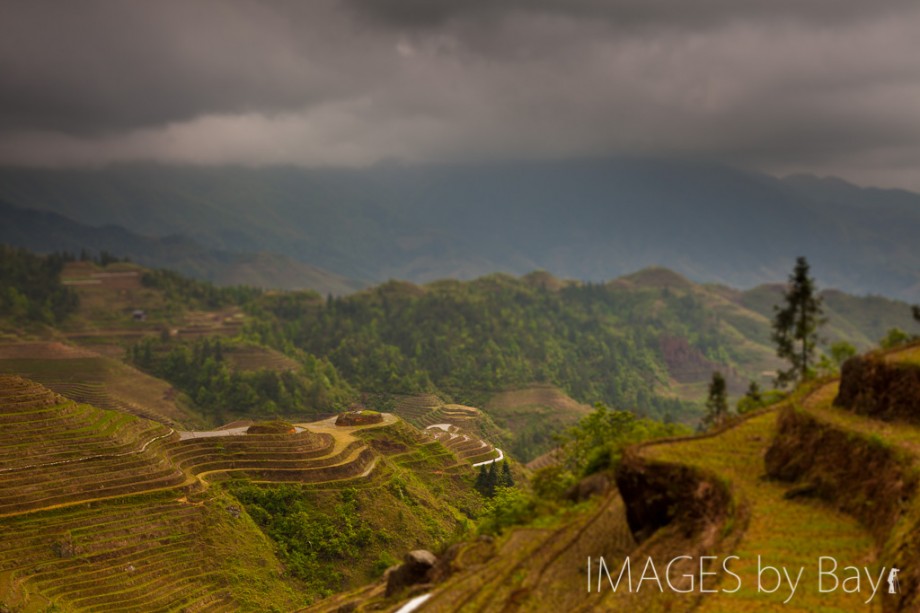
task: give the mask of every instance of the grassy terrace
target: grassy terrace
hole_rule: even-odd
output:
[[[176,486],[186,481],[186,476],[157,452],[157,444],[173,436],[172,430],[166,426],[130,415],[81,406],[18,377],[1,376],[0,384],[0,516],[96,498],[103,498],[152,489]]]
[[[834,381],[824,385],[806,399],[801,408],[825,422],[846,430],[854,431],[863,435],[881,438],[886,444],[894,446],[916,458],[920,458],[920,427],[902,422],[887,422],[860,415],[834,407],[832,403],[837,394],[840,381]]]
[[[332,492],[367,481],[369,487],[382,487],[394,471],[386,466],[379,477],[372,474],[380,456],[357,434],[373,432],[374,427],[339,428],[325,421],[296,434],[257,434],[181,440],[172,428],[134,415],[76,403],[30,380],[0,374],[0,604],[24,611],[43,611],[55,605],[61,610],[98,611],[115,610],[250,611],[290,610],[303,605],[305,597],[277,561],[272,545],[223,487],[208,487],[208,482],[234,476],[265,482],[295,481]],[[400,426],[391,415],[380,426]]]
[[[28,345],[0,347],[0,376],[6,374],[23,376],[73,400],[99,408],[125,412],[172,425],[181,424],[187,427],[202,426],[201,418],[194,415],[176,403],[169,383],[150,376],[117,360],[51,343],[37,343]]]
[[[889,352],[886,356],[887,360],[904,363],[920,364],[920,344],[916,344],[905,348]]]
[[[714,473],[731,485],[737,505],[745,505],[749,512],[749,521],[733,553],[741,558],[732,568],[742,577],[743,588],[737,593],[708,595],[698,609],[704,611],[747,611],[778,607],[792,611],[830,611],[881,610],[881,598],[877,597],[870,605],[863,604],[868,594],[845,594],[842,590],[822,594],[817,591],[817,557],[833,556],[844,565],[869,566],[877,576],[880,568],[878,543],[858,520],[814,498],[786,498],[790,485],[765,479],[764,454],[776,435],[778,409],[748,419],[718,435],[652,445],[643,449],[643,455],[650,459],[692,466]],[[808,393],[801,391],[793,396],[787,411],[804,411],[809,417],[841,434],[850,447],[830,451],[840,454],[854,453],[857,449],[878,446],[889,449],[916,468],[920,459],[920,427],[902,422],[885,422],[832,406],[839,389],[839,379],[815,384]],[[789,592],[781,589],[773,596],[756,591],[757,555],[767,563],[773,562],[794,568],[804,567],[803,584],[789,604],[780,605]],[[885,353],[885,359],[890,362],[920,363],[920,344]],[[802,449],[803,457],[811,457],[816,452]]]
[[[726,484],[740,513],[726,526],[724,534],[733,534],[731,554],[739,557],[730,568],[741,577],[742,588],[738,592],[707,594],[698,601],[691,596],[659,594],[656,588],[641,596],[610,592],[586,595],[583,589],[585,557],[601,554],[614,559],[628,554],[640,560],[648,553],[680,555],[685,552],[667,549],[683,545],[652,539],[637,547],[627,529],[621,500],[615,495],[581,508],[547,527],[515,528],[494,544],[478,541],[463,545],[455,564],[459,571],[435,589],[420,611],[564,611],[625,610],[673,611],[688,610],[727,612],[779,610],[790,611],[882,611],[882,594],[866,605],[870,593],[864,575],[862,592],[847,594],[841,589],[826,593],[818,592],[818,556],[833,556],[842,566],[867,566],[876,578],[882,565],[890,565],[891,560],[880,561],[879,540],[852,515],[838,511],[834,504],[811,497],[789,495],[797,485],[767,479],[763,456],[776,438],[780,411],[800,411],[837,432],[854,448],[844,446],[835,453],[849,454],[864,445],[885,447],[915,467],[920,466],[920,427],[903,423],[890,423],[862,416],[831,406],[840,382],[828,380],[797,392],[787,403],[754,415],[716,434],[645,445],[640,450],[642,457],[652,462],[694,467]],[[787,583],[772,594],[758,591],[757,556],[766,564],[804,571],[792,599]],[[358,598],[382,598],[379,588],[367,588],[326,601],[320,611],[331,611]],[[886,354],[890,361],[914,362],[920,358],[920,345]],[[902,539],[911,523],[896,528]],[[908,520],[917,508],[916,500],[909,505]],[[726,576],[724,587],[731,590],[735,582]]]
[[[81,506],[29,514],[0,521],[5,536],[0,542],[0,600],[12,606],[24,605],[26,611],[41,611],[53,603],[66,610],[97,611],[204,610],[213,611],[268,610],[271,603],[294,605],[298,597],[283,580],[268,543],[245,516],[234,517],[229,511],[232,500],[216,490],[190,498],[177,498],[172,493],[146,494],[112,501],[100,506]]]
[[[426,433],[440,443],[462,461],[472,463],[487,460],[498,456],[493,446],[470,434],[461,431],[455,427],[451,427],[449,431],[436,428],[427,429]]]
[[[740,543],[733,553],[741,558],[731,569],[742,577],[743,588],[735,594],[713,594],[704,599],[700,611],[732,611],[763,610],[769,606],[791,611],[850,611],[863,606],[859,596],[836,592],[829,594],[818,593],[816,564],[819,556],[833,556],[850,564],[874,566],[875,547],[872,538],[852,517],[836,511],[817,501],[784,499],[788,486],[764,479],[763,455],[775,434],[776,412],[772,411],[747,420],[717,436],[650,446],[643,451],[648,458],[698,467],[715,473],[729,482],[738,502],[750,508],[750,518]],[[790,591],[779,590],[775,594],[757,593],[757,555],[763,556],[764,562],[796,569],[805,566],[801,586],[792,600],[782,605]],[[875,610],[866,605],[862,610]]]
[[[416,427],[423,428],[429,424],[423,424],[421,420],[425,415],[438,409],[445,404],[437,396],[430,394],[413,395],[399,396],[395,397],[395,404],[394,413],[398,415]]]

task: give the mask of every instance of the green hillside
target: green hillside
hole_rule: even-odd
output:
[[[757,552],[801,566],[822,552],[879,570],[897,560],[906,586],[916,580],[907,562],[914,554],[914,425],[879,418],[911,419],[910,385],[887,392],[890,377],[914,377],[917,345],[846,363],[843,386],[829,378],[799,390],[780,405],[759,410],[710,435],[623,448],[637,441],[691,431],[686,425],[640,419],[637,414],[694,425],[711,371],[722,370],[736,396],[751,379],[766,382],[777,365],[768,337],[776,287],[740,291],[716,285],[698,285],[665,268],[651,268],[601,285],[566,281],[542,273],[415,285],[395,281],[343,298],[216,286],[123,262],[78,262],[8,251],[4,278],[10,281],[0,354],[0,530],[0,604],[15,611],[147,609],[228,610],[395,610],[408,593],[385,597],[381,575],[408,551],[427,548],[446,561],[428,590],[430,611],[534,610],[665,609],[744,610],[777,603],[747,589],[690,603],[674,594],[582,592],[586,556],[740,555],[736,572],[749,585]],[[825,337],[865,347],[891,327],[915,330],[908,304],[827,291]],[[476,491],[477,464],[505,457],[526,461],[560,444],[562,448],[541,458],[536,475],[511,462],[516,487],[485,497]],[[854,597],[800,592],[790,610],[848,610]],[[383,410],[378,423],[339,426],[334,415],[348,408]],[[633,412],[592,409],[598,400]],[[44,271],[31,284],[27,270]],[[885,478],[867,477],[866,465]]]
[[[326,357],[348,381],[360,389],[393,393],[441,392],[465,404],[485,405],[491,395],[510,388],[525,388],[537,384],[553,384],[581,403],[603,402],[661,418],[694,419],[694,404],[706,394],[703,385],[716,369],[726,373],[732,393],[741,394],[751,379],[769,386],[778,363],[770,338],[771,307],[782,299],[768,287],[743,292],[719,286],[700,286],[668,270],[649,269],[601,285],[548,280],[545,274],[518,278],[498,274],[468,282],[442,281],[420,286],[395,281],[346,297],[326,301],[290,295],[265,296],[254,309],[247,333],[263,344],[281,347],[291,343],[310,353]],[[890,327],[914,328],[907,304],[874,297],[855,297],[827,291],[828,323],[825,329],[828,341],[846,339],[862,349],[878,341]]]
[[[243,287],[219,288],[166,271],[149,271],[134,264],[64,261],[43,283],[47,295],[70,296],[67,308],[58,315],[36,305],[0,317],[0,324],[15,341],[24,337],[68,339],[169,382],[175,390],[170,400],[213,425],[230,419],[317,415],[345,408],[363,392],[376,396],[436,393],[443,401],[484,408],[500,429],[483,436],[526,462],[553,447],[553,435],[574,423],[584,411],[572,410],[599,402],[662,419],[696,423],[712,371],[723,371],[734,399],[744,392],[751,380],[768,387],[779,364],[769,334],[774,305],[781,301],[780,286],[762,286],[745,292],[717,285],[698,285],[667,269],[651,268],[602,284],[559,280],[542,271],[519,278],[497,274],[472,281],[439,281],[422,286],[394,281],[348,296],[323,298],[314,292],[265,292]],[[823,293],[828,320],[821,332],[825,346],[844,339],[863,351],[873,346],[890,328],[917,329],[907,304],[875,296],[860,297],[829,290]],[[556,388],[575,403],[518,401],[501,394],[543,387]],[[33,375],[53,386],[57,377],[42,375],[43,365]],[[220,355],[211,356],[209,347],[221,345]]]
[[[643,442],[628,448],[619,464],[594,472],[566,497],[547,507],[553,490],[540,489],[535,499],[536,509],[519,516],[498,538],[464,541],[443,554],[451,572],[429,575],[429,582],[401,596],[400,604],[414,596],[425,599],[419,610],[432,612],[566,611],[630,610],[641,611],[916,611],[920,574],[912,563],[920,553],[917,536],[920,502],[917,473],[920,433],[916,391],[920,389],[919,344],[883,353],[872,353],[849,362],[841,377],[810,381],[782,401],[702,435]],[[393,598],[384,601],[380,583],[322,601],[317,611],[369,611],[398,605]],[[558,468],[539,472],[533,484],[551,483]],[[632,561],[632,574],[617,575],[626,557]],[[610,580],[598,564],[605,557]],[[658,564],[649,572],[649,557]]]
[[[330,421],[300,424],[290,433],[247,433],[245,429],[188,433],[120,410],[104,410],[72,400],[19,376],[0,375],[0,609],[15,611],[190,610],[290,611],[344,588],[353,587],[375,578],[405,550],[422,547],[435,549],[465,533],[482,500],[472,487],[472,468],[439,443],[392,416],[373,426],[341,427]]]

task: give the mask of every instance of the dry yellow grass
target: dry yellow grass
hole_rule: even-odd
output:
[[[38,382],[67,397],[99,407],[120,410],[164,422],[189,427],[202,427],[201,419],[177,403],[175,390],[166,382],[146,374],[117,360],[83,349],[55,343],[32,343],[0,346],[0,373],[20,375]]]

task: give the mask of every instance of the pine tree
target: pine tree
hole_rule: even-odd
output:
[[[809,266],[805,257],[799,257],[789,280],[789,286],[784,293],[785,307],[775,306],[772,338],[776,344],[778,357],[788,360],[791,366],[788,370],[779,372],[775,383],[779,387],[794,381],[807,379],[811,375],[815,349],[818,342],[817,330],[825,321],[822,315],[822,301],[817,292],[814,280],[809,275]]]
[[[475,482],[475,488],[478,492],[484,496],[488,495],[487,494],[487,482],[488,478],[486,469],[485,465],[480,465],[480,469]]]
[[[503,487],[515,487],[514,479],[510,469],[510,466],[506,458],[502,463],[501,474],[499,480],[499,484]]]
[[[728,412],[728,404],[725,378],[719,371],[713,372],[711,383],[709,386],[709,395],[706,403],[707,411],[704,421],[707,425],[718,427],[722,424]]]
[[[489,465],[486,481],[486,496],[491,498],[495,494],[495,489],[498,484],[498,476],[496,464],[493,460]]]
[[[914,319],[918,322],[920,322],[920,305],[915,305],[912,307],[912,311]]]

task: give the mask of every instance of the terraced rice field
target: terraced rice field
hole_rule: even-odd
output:
[[[61,353],[48,358],[47,343],[28,345],[27,350],[17,350],[16,346],[0,347],[0,374],[20,375],[43,385],[78,402],[89,404],[99,408],[126,412],[175,426],[198,427],[202,425],[200,419],[182,408],[175,401],[175,394],[170,385],[116,360],[83,350],[78,353]]]
[[[353,433],[362,428],[337,428],[332,421],[320,422],[295,434],[235,435],[182,440],[174,428],[127,413],[80,404],[34,382],[15,376],[0,376],[0,603],[39,612],[53,605],[68,611],[141,610],[223,611],[267,610],[273,603],[288,609],[296,608],[299,598],[285,579],[268,541],[221,488],[208,488],[210,482],[233,476],[268,482],[290,481],[335,487],[354,484],[373,474],[378,455]],[[388,415],[383,425],[392,425],[397,418]]]
[[[175,487],[187,482],[187,477],[160,454],[157,450],[176,434],[169,427],[127,414],[100,410],[68,400],[19,377],[0,377],[0,467],[0,517],[17,513],[90,499],[106,498],[141,491]]]
[[[642,455],[650,460],[692,466],[717,475],[732,489],[736,505],[747,508],[747,524],[733,527],[741,531],[741,538],[730,553],[740,557],[730,568],[741,577],[742,589],[735,593],[706,594],[698,603],[696,596],[658,593],[658,588],[641,593],[608,590],[587,594],[584,585],[586,579],[585,562],[588,556],[604,555],[610,562],[628,555],[638,559],[651,552],[635,544],[627,525],[621,499],[614,493],[592,511],[562,520],[553,529],[525,528],[513,530],[493,549],[479,541],[466,545],[458,558],[461,571],[435,590],[418,611],[564,611],[629,610],[670,611],[691,610],[732,612],[777,610],[796,611],[881,611],[880,599],[864,605],[867,594],[819,593],[817,587],[817,557],[832,556],[844,564],[870,567],[878,575],[877,550],[872,536],[853,518],[819,501],[784,497],[790,486],[765,479],[763,455],[775,435],[777,414],[775,410],[748,419],[718,435],[650,445],[642,449]],[[771,594],[757,592],[757,555],[766,563],[805,569],[794,597],[784,604],[790,593],[786,587]],[[812,404],[832,396],[833,386],[808,397]]]
[[[425,423],[422,421],[428,414],[433,412],[440,408],[444,404],[442,400],[436,396],[431,394],[414,395],[398,396],[394,397],[395,404],[394,413],[411,424],[419,428],[423,428],[437,421],[432,421]]]
[[[396,397],[394,413],[413,425],[423,430],[463,461],[472,464],[497,458],[499,453],[492,444],[484,440],[481,434],[477,436],[476,432],[480,432],[479,423],[483,416],[480,410],[474,407],[456,404],[446,404],[437,396],[430,394]]]
[[[490,460],[498,456],[497,450],[490,444],[472,435],[465,433],[457,427],[446,423],[441,424],[432,424],[425,431],[428,435],[441,444],[461,460],[473,464],[483,461]]]
[[[644,561],[644,555],[672,554],[664,560],[701,546],[689,540],[702,536],[671,531],[671,525],[640,545],[633,542],[618,494],[609,495],[592,510],[557,519],[552,527],[515,528],[497,542],[479,540],[462,545],[452,564],[456,573],[429,592],[417,611],[583,611],[617,610],[654,611],[881,611],[883,600],[910,604],[914,589],[908,586],[898,602],[888,594],[879,548],[886,537],[874,535],[852,515],[836,510],[851,500],[821,500],[808,494],[809,482],[796,485],[767,479],[764,457],[777,435],[779,411],[805,411],[809,418],[833,428],[837,441],[846,441],[834,454],[855,454],[859,449],[888,450],[907,468],[908,481],[920,465],[920,428],[911,424],[883,422],[832,406],[840,383],[831,381],[798,391],[782,405],[751,416],[718,433],[645,445],[636,450],[649,465],[690,467],[731,492],[733,513],[720,531],[721,555],[735,555],[730,569],[740,577],[740,590],[683,596],[651,589],[642,594],[608,590],[585,594],[585,559],[600,554],[615,560],[627,556]],[[864,567],[880,585],[875,597],[865,573],[858,592],[840,589],[819,592],[818,559],[823,555],[839,561],[838,576],[844,578],[843,566]],[[904,520],[896,525],[898,555],[903,565],[917,557],[911,548],[917,546],[916,527],[920,502],[900,498]],[[317,611],[335,611],[369,599],[383,599],[379,584],[323,602]],[[789,569],[797,583],[793,593],[787,578],[774,593],[775,575],[768,575],[758,590],[758,556],[763,564]],[[915,346],[886,354],[888,359],[910,363],[920,357],[920,347]],[[709,582],[707,587],[736,588],[735,580],[722,575],[721,584]],[[444,424],[439,439],[449,436],[451,427]],[[818,456],[802,448],[805,459]],[[855,501],[873,508],[872,500]],[[892,556],[890,539],[884,555]],[[839,492],[848,492],[845,482]]]
[[[34,604],[64,603],[68,609],[91,611],[145,611],[169,608],[190,610],[236,610],[227,577],[202,535],[210,529],[206,502],[194,503],[184,502],[168,495],[141,496],[113,502],[100,509],[83,507],[25,515],[3,522],[5,536],[0,542],[0,592],[9,603],[24,601]]]

